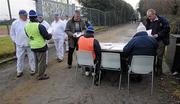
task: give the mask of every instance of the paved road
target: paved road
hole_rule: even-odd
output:
[[[57,63],[55,59],[56,59],[55,54],[55,49],[51,48],[49,51],[49,63],[48,67],[47,72],[50,76],[49,80],[42,81],[38,81],[33,77],[29,75],[28,66],[26,62],[26,67],[24,72],[24,76],[21,78],[16,78],[16,66],[14,61],[8,63],[0,66],[0,104],[160,104],[157,90],[155,88],[154,96],[150,96],[150,78],[145,77],[141,83],[131,83],[131,91],[128,97],[127,90],[127,82],[125,76],[123,76],[122,86],[122,90],[118,91],[118,85],[117,81],[115,81],[110,77],[103,79],[101,86],[95,86],[93,89],[90,87],[91,83],[91,79],[86,77],[79,72],[77,81],[75,78],[75,70],[74,65],[72,69],[67,69],[66,58],[67,60],[67,55],[65,55],[65,60],[61,63]],[[111,28],[107,31],[96,34],[96,38],[101,42],[127,42],[132,36],[136,30],[137,24],[125,24],[127,25],[118,26]],[[155,86],[156,88],[156,83]]]

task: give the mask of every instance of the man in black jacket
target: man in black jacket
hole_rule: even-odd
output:
[[[86,28],[86,27],[83,21],[81,20],[80,15],[80,11],[76,10],[74,15],[72,19],[67,22],[65,32],[67,33],[68,37],[69,46],[68,59],[68,68],[71,68],[72,67],[73,55],[74,51],[77,46],[78,36],[77,38],[76,34],[79,33],[83,34]]]
[[[157,64],[156,62],[157,67],[157,71],[156,71],[159,76],[162,74],[162,67],[163,57],[165,49],[165,46],[169,44],[169,36],[170,28],[168,20],[164,17],[157,15],[155,10],[151,9],[150,8],[147,12],[147,21],[146,28],[147,30],[152,29],[152,37],[154,37],[158,42],[157,57]]]

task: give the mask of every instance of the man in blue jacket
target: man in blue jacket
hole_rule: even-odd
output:
[[[162,75],[162,67],[163,57],[165,49],[165,46],[169,44],[169,36],[170,28],[168,20],[164,17],[157,15],[155,10],[151,9],[150,8],[147,12],[147,21],[146,28],[147,30],[152,29],[152,33],[151,33],[153,38],[155,38],[158,42],[157,57],[157,61],[156,66],[157,64],[157,68],[156,72],[158,76]]]
[[[156,55],[156,51],[158,46],[157,41],[152,37],[148,36],[148,34],[147,34],[145,26],[144,26],[141,22],[137,29],[137,32],[133,37],[124,48],[123,51],[129,56],[128,59],[129,59],[128,62],[130,65],[132,57],[134,55],[147,55],[154,56]],[[138,78],[136,79],[141,80],[141,76],[140,75],[136,77]]]

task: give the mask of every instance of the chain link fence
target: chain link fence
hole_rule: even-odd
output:
[[[126,22],[130,21],[131,15],[125,12],[123,9],[119,11],[110,11],[104,12],[100,10],[92,8],[87,8],[83,7],[79,10],[81,10],[82,16],[86,16],[93,25],[98,26],[111,26],[120,24],[124,23],[128,23]]]
[[[78,9],[81,11],[82,16],[86,16],[89,20],[94,26],[111,26],[120,24],[125,23],[126,23],[130,20],[130,16],[133,15],[128,13],[130,12],[126,12],[125,8],[123,8],[119,11],[109,11],[105,12],[97,9],[91,8],[82,7],[78,7],[74,5],[70,5],[59,2],[54,1],[50,0],[41,0],[40,4],[36,6],[38,8],[36,9],[41,9],[40,12],[41,11],[45,18],[48,22],[52,22],[52,17],[53,13],[57,12],[58,13],[62,16],[66,15],[71,16],[72,16],[75,10]],[[36,10],[38,11],[40,10]]]

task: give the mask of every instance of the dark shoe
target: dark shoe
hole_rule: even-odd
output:
[[[99,83],[99,74],[96,73],[95,76],[95,78],[94,85],[97,86],[99,85],[98,81]]]
[[[48,77],[46,74],[41,77],[37,77],[37,80],[45,80],[49,79],[49,75]]]
[[[19,73],[17,73],[17,78],[22,77],[23,76],[23,72]]]
[[[57,60],[59,63],[63,61],[63,60],[58,58]]]
[[[72,67],[72,65],[68,65],[68,69],[71,69]]]

